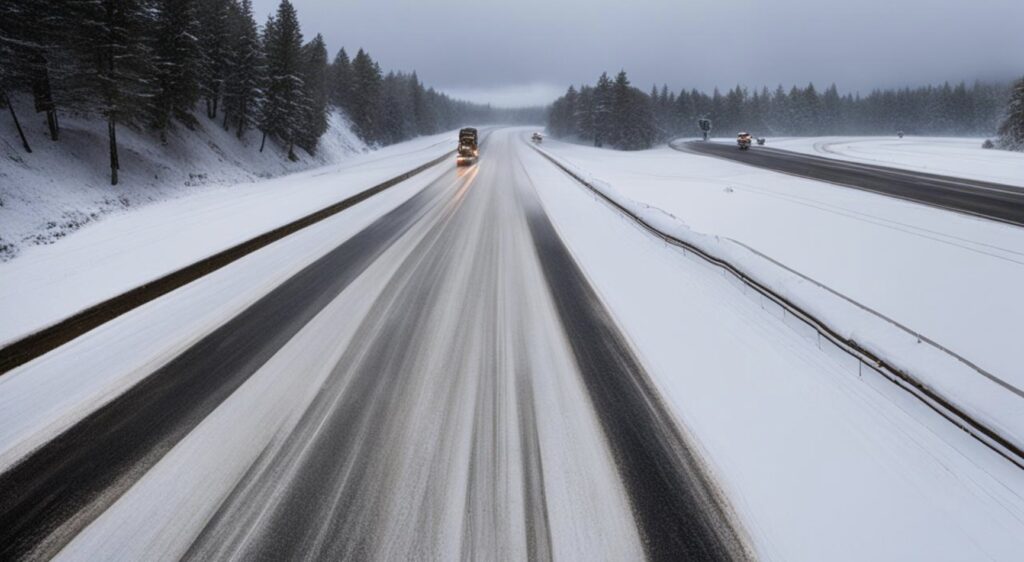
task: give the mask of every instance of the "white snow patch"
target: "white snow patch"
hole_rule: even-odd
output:
[[[982,148],[983,138],[940,137],[924,137],[908,136],[901,139],[894,137],[806,137],[771,139],[768,143],[771,147],[854,162],[878,165],[1015,186],[1024,187],[1024,153]]]
[[[633,343],[665,399],[699,447],[748,532],[760,558],[768,560],[1015,560],[1024,544],[1024,474],[881,377],[851,373],[838,357],[782,323],[774,310],[753,299],[719,269],[663,243],[614,211],[524,146],[524,163],[555,225],[594,286]],[[686,227],[664,213],[632,204],[662,226],[683,234]],[[691,239],[726,250],[730,243],[689,231]],[[624,165],[614,152],[596,151],[604,161]],[[573,152],[576,148],[555,146],[555,153]],[[713,188],[723,198],[741,193],[724,194],[720,183]]]
[[[546,148],[600,191],[656,229],[725,260],[898,369],[908,373],[1009,440],[1024,449],[1024,372],[1017,368],[1024,360],[1024,352],[1018,344],[1024,302],[1017,293],[1024,284],[1024,231],[1003,224],[966,217],[900,201],[664,149],[627,154],[553,143]],[[930,335],[942,345],[989,370],[983,373],[928,341]],[[835,348],[835,353],[857,370],[856,360]],[[688,227],[688,220],[698,221],[709,235]],[[784,319],[783,309],[770,302],[764,303]],[[796,270],[790,270],[769,258],[774,258]],[[654,201],[654,206],[629,198]],[[950,304],[950,297],[966,299]]]

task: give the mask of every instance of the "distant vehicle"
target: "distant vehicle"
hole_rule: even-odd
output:
[[[750,133],[744,132],[740,132],[737,136],[737,143],[740,150],[746,150],[750,148],[752,140]]]
[[[541,144],[543,139],[543,136],[538,132],[534,132],[531,137],[532,142],[536,144]]]
[[[762,146],[765,144],[766,140],[764,137],[758,137],[756,140],[757,144],[761,146]]]
[[[476,162],[479,154],[477,129],[468,127],[460,130],[456,161],[457,165],[469,165]]]
[[[897,132],[898,138],[902,139],[903,138],[904,138],[905,133],[901,130]]]

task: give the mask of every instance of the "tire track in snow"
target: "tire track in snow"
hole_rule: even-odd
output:
[[[578,366],[629,495],[648,558],[655,560],[730,560],[747,558],[746,548],[727,507],[698,457],[689,446],[644,369],[550,222],[532,188],[523,188],[528,221],[547,281],[571,344]],[[528,183],[528,176],[523,169],[521,185]]]
[[[552,553],[532,384],[533,372],[524,336],[533,317],[523,313],[530,300],[529,286],[544,288],[536,263],[531,286],[519,260],[534,258],[521,214],[510,194],[492,185],[470,185],[467,193],[460,195],[459,211],[439,222],[418,244],[361,323],[355,340],[306,414],[278,451],[246,476],[193,545],[186,558],[203,559],[228,557],[270,559],[303,557],[340,559],[491,558],[550,560]]]
[[[0,489],[6,491],[0,499],[0,558],[30,555],[44,558],[53,554],[110,504],[251,375],[321,309],[334,298],[415,221],[443,199],[446,175],[293,277],[145,379],[18,462],[0,476]]]

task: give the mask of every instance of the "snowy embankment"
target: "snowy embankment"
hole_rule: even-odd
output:
[[[401,143],[367,153],[347,156],[341,164],[324,166],[274,179],[199,190],[187,196],[179,196],[111,215],[52,244],[25,247],[18,257],[0,265],[0,346],[52,324],[76,312],[367,189],[451,151],[453,135],[449,132]],[[135,189],[126,180],[120,188],[127,192]],[[241,166],[224,174],[243,173]],[[35,200],[43,208],[54,209]],[[21,208],[32,208],[30,201]]]
[[[761,560],[1016,560],[1024,544],[1024,472],[934,413],[929,408],[882,377],[848,372],[842,357],[818,346],[813,338],[756,301],[718,267],[659,240],[524,146],[524,164],[554,225],[621,328],[628,334],[650,375],[727,496]]]
[[[665,148],[626,154],[550,141],[543,148],[611,198],[656,229],[731,263],[777,294],[818,318],[840,335],[917,379],[1016,445],[1024,448],[1024,371],[1024,352],[1018,344],[1024,301],[1017,294],[1024,281],[1024,230],[866,193],[836,187],[709,158],[684,154]],[[855,371],[860,365],[852,357],[829,345]],[[789,317],[795,329],[807,332],[807,325]],[[767,303],[786,319],[778,305]]]
[[[928,173],[1024,187],[1024,153],[993,149],[982,149],[983,138],[935,137],[906,137],[902,139],[894,137],[808,137],[769,139],[769,146],[776,148],[848,161],[899,168]]]
[[[239,140],[234,131],[224,131],[221,122],[196,113],[198,124],[193,131],[180,126],[168,133],[166,144],[160,142],[154,133],[121,127],[118,131],[121,184],[111,187],[106,122],[62,114],[60,140],[56,143],[49,138],[44,117],[20,115],[33,153],[26,153],[20,143],[12,121],[5,115],[0,120],[0,262],[12,259],[30,246],[51,243],[86,225],[108,216],[167,199],[182,197],[231,185],[279,176],[319,166],[340,163],[369,149],[352,131],[346,116],[336,111],[329,114],[329,128],[322,138],[315,156],[298,149],[299,161],[289,161],[284,150],[269,139],[263,153],[259,152],[260,133],[250,130]],[[18,109],[25,109],[26,103],[21,102]]]

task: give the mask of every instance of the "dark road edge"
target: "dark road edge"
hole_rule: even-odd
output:
[[[18,461],[0,476],[0,560],[50,557],[114,501],[227,398],[430,209],[445,202],[444,175],[281,284],[133,386]]]
[[[445,161],[452,155],[448,152],[426,163],[358,193],[348,198],[283,225],[123,293],[96,304],[69,317],[0,348],[0,376],[7,372],[44,354],[74,339],[111,320],[226,266],[248,255],[307,227],[322,221],[419,174]]]
[[[788,300],[726,260],[710,254],[691,244],[662,232],[606,195],[597,188],[556,159],[540,149],[530,146],[540,155],[600,199],[629,218],[643,229],[667,243],[678,247],[726,271],[746,285],[785,309],[795,317],[814,329],[838,348],[908,393],[951,423],[1020,469],[1024,469],[1024,448],[962,410],[951,401],[910,374],[894,366],[863,347],[855,340],[846,338],[826,323]]]
[[[647,558],[653,560],[742,560],[751,558],[741,528],[699,457],[694,451],[664,404],[650,378],[543,210],[536,194],[532,192],[533,203],[524,206],[529,227],[543,272],[580,373],[628,496]]]
[[[766,147],[757,147],[742,152],[732,145],[699,141],[669,142],[669,147],[680,152],[723,159],[797,177],[821,181],[843,187],[851,188],[1016,226],[1024,226],[1024,188],[994,183],[837,159]]]

